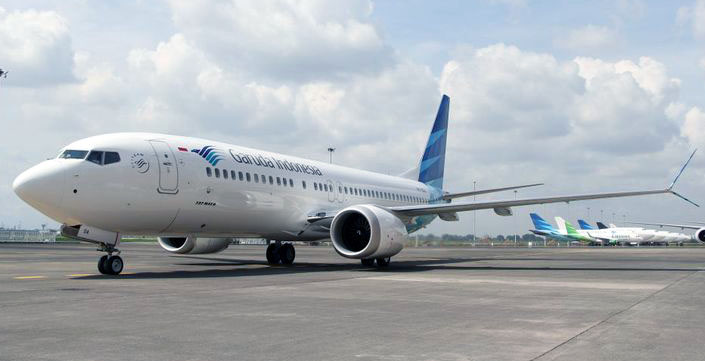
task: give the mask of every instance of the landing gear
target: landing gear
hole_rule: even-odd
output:
[[[266,252],[266,257],[269,264],[277,264],[281,263],[285,265],[290,265],[294,262],[295,256],[295,249],[293,245],[289,243],[282,244],[280,241],[276,241],[276,242],[268,245]]]
[[[375,263],[375,259],[361,259],[361,264],[364,266],[369,267],[373,267]]]
[[[383,258],[378,258],[376,259],[377,265],[380,268],[385,268],[389,266],[391,259],[391,257],[385,257]]]
[[[101,274],[113,275],[117,275],[121,273],[124,267],[124,263],[122,259],[119,255],[113,255],[113,251],[114,252],[120,253],[121,252],[112,246],[106,245],[102,245],[99,251],[103,251],[109,253],[100,257],[98,263],[98,269]]]
[[[375,262],[378,268],[383,268],[388,267],[391,261],[391,257],[383,257],[385,258],[369,259],[362,259],[360,260],[362,265],[366,267],[371,267],[375,266]]]
[[[282,264],[288,265],[292,264],[295,258],[295,250],[293,245],[289,243],[282,245],[279,250],[279,253]]]

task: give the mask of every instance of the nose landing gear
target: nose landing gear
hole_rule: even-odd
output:
[[[99,258],[98,265],[98,269],[101,274],[113,275],[117,275],[121,273],[124,267],[124,263],[122,259],[119,255],[120,251],[112,246],[102,245],[98,250],[109,253]],[[117,252],[117,254],[113,256],[113,252]]]

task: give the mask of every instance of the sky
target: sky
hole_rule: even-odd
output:
[[[55,156],[62,146],[86,136],[121,131],[144,131],[195,136],[325,161],[329,145],[336,147],[334,163],[390,174],[399,174],[417,165],[442,94],[451,98],[444,188],[451,192],[498,187],[543,181],[542,187],[517,192],[518,197],[661,188],[667,186],[692,150],[702,148],[676,187],[679,192],[704,205],[705,145],[705,0],[673,1],[577,1],[487,0],[465,1],[241,1],[211,0],[176,1],[0,0],[0,68],[10,72],[0,83],[0,203],[0,226],[31,228],[56,224],[18,199],[10,187],[15,176],[36,163]],[[590,201],[514,208],[515,217],[498,217],[492,210],[461,213],[459,222],[436,221],[421,233],[494,234],[526,233],[531,226],[528,212],[537,211],[549,220],[556,216],[620,223],[625,220],[675,222],[704,221],[703,210],[667,194],[629,199]],[[512,192],[480,196],[478,200],[515,198]]]

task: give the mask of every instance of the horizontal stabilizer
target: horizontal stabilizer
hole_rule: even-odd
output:
[[[701,225],[690,225],[680,224],[660,223],[638,222],[627,222],[625,223],[631,224],[642,225],[653,226],[664,227],[668,227],[684,229],[691,229],[696,230],[704,227]]]

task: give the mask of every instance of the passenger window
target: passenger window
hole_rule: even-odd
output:
[[[215,169],[215,176],[216,178],[220,178],[220,169],[216,168]]]
[[[231,178],[232,180],[236,180],[236,172],[233,170],[231,170]]]
[[[281,179],[280,177],[276,177],[277,185],[281,185]]]
[[[294,183],[292,179],[289,179],[289,186],[293,188],[294,187]]]
[[[343,192],[342,187],[343,186],[339,186],[339,193],[342,193]]]
[[[96,164],[100,165],[102,164],[103,152],[101,151],[91,151],[87,158],[87,160]]]
[[[267,177],[265,175],[261,175],[261,180],[263,184],[267,184]]]
[[[212,177],[212,169],[210,167],[206,167],[206,173],[208,177]]]
[[[306,181],[302,180],[302,188],[305,189],[307,188]]]
[[[104,159],[104,164],[106,165],[116,163],[120,161],[120,157],[118,153],[116,152],[105,152]]]
[[[314,182],[314,190],[318,190],[318,183]]]
[[[348,194],[348,188],[346,187],[344,187],[344,193],[347,194]]]
[[[329,187],[328,184],[325,184],[324,187],[325,187],[325,191],[328,192],[329,191]]]
[[[251,176],[249,172],[246,173],[246,178],[247,182],[251,182]]]
[[[272,186],[274,183],[274,178],[271,176],[269,176],[269,182]]]
[[[238,172],[238,177],[241,182],[242,180],[243,182],[244,178],[243,172],[239,171],[241,172]]]
[[[255,183],[259,183],[259,176],[258,174],[254,174],[254,181]]]
[[[223,169],[223,177],[224,179],[228,179],[228,171],[225,169]]]

